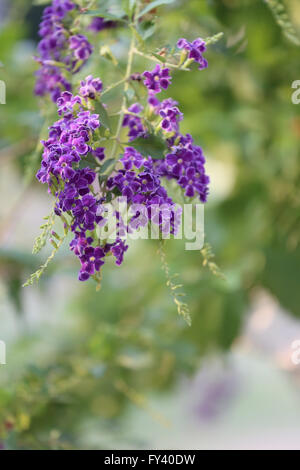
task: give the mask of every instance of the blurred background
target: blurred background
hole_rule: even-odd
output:
[[[155,241],[132,242],[122,268],[106,263],[101,292],[96,292],[94,283],[80,284],[77,280],[78,264],[65,244],[38,285],[24,289],[21,284],[48,258],[49,248],[36,255],[31,254],[34,240],[45,215],[50,212],[52,202],[45,188],[33,178],[41,160],[37,144],[48,124],[38,99],[33,95],[38,23],[45,3],[25,0],[0,0],[0,77],[7,85],[7,104],[0,106],[0,338],[7,346],[7,365],[0,365],[0,449],[300,449],[300,359],[292,361],[292,343],[300,339],[300,211],[299,181],[300,105],[291,104],[292,83],[300,77],[299,46],[296,33],[300,30],[300,5],[298,0],[286,0],[285,4],[295,31],[286,25],[284,32],[264,0],[180,0],[160,11],[157,34],[147,44],[150,50],[175,43],[179,37],[205,37],[224,31],[224,38],[208,50],[209,68],[206,72],[176,73],[170,91],[185,113],[183,131],[191,133],[204,150],[211,179],[211,194],[205,209],[206,239],[216,256],[203,263],[208,253],[185,251],[182,242],[170,242],[165,246],[171,271],[180,275],[192,314],[192,328],[179,317],[169,292]],[[108,43],[123,68],[128,40],[127,33],[118,28],[91,36],[97,58],[81,72],[81,77],[93,73],[109,85],[115,72],[109,62],[97,55],[102,45]],[[136,61],[136,73],[145,69],[145,62]],[[218,264],[225,277],[215,275],[214,263]]]

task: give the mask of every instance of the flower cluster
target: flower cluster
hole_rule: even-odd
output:
[[[166,235],[172,233],[176,233],[178,229],[179,219],[181,213],[167,193],[166,189],[162,186],[161,181],[153,161],[151,157],[145,158],[136,150],[131,147],[126,147],[123,155],[120,160],[124,167],[118,171],[116,175],[110,178],[107,183],[107,188],[110,190],[117,188],[123,197],[126,197],[129,204],[133,204],[137,209],[136,213],[130,222],[130,227],[138,228],[140,226],[147,226],[149,221],[151,221],[158,226],[162,233]]]
[[[93,184],[96,178],[96,174],[84,161],[88,154],[101,161],[105,158],[104,148],[96,146],[94,142],[98,140],[96,133],[100,126],[99,116],[85,109],[86,86],[95,85],[99,88],[100,81],[91,77],[87,77],[80,90],[84,91],[83,95],[74,96],[69,92],[63,92],[57,102],[58,112],[61,118],[49,128],[49,137],[47,141],[42,141],[44,149],[41,167],[37,174],[37,178],[43,183],[47,183],[50,191],[56,199],[55,213],[63,219],[75,236],[70,246],[72,250],[82,263],[79,278],[82,282],[96,274],[104,263],[104,258],[110,253],[116,257],[116,263],[120,264],[127,247],[121,239],[117,239],[115,243],[101,247],[96,243],[95,234],[95,227],[103,221],[101,206],[103,201],[94,195]]]
[[[160,126],[165,136],[168,145],[169,151],[166,157],[155,162],[155,166],[159,175],[171,179],[175,179],[180,187],[185,190],[185,195],[193,199],[197,194],[201,202],[206,202],[209,190],[209,184],[210,180],[205,171],[205,159],[201,147],[194,144],[193,138],[189,134],[185,136],[180,133],[180,123],[183,119],[183,113],[179,110],[177,102],[170,98],[160,102],[157,97],[157,93],[150,84],[150,77],[159,77],[162,72],[158,65],[154,70],[145,72],[144,76],[148,77],[144,83],[147,88],[149,93],[148,100],[148,104],[152,110],[160,119]],[[157,84],[160,78],[153,79]],[[193,44],[198,44],[198,39]],[[166,86],[168,89],[169,82]]]
[[[186,196],[192,198],[198,195],[201,201],[206,203],[209,190],[209,184],[210,180],[205,171],[205,159],[201,147],[194,144],[192,136],[188,135],[184,136],[179,136],[177,143],[170,147],[171,152],[166,157],[165,161],[159,166],[159,172],[164,175],[177,181],[180,187],[184,189]]]
[[[189,52],[188,57],[188,58],[193,60],[199,64],[199,70],[203,70],[203,69],[207,68],[208,64],[207,60],[203,57],[203,54],[206,50],[206,45],[204,40],[200,38],[198,38],[191,43],[185,39],[183,38],[178,41],[177,46],[179,49],[183,49]]]
[[[77,9],[76,4],[69,0],[53,0],[50,7],[45,8],[39,30],[39,34],[42,38],[38,47],[39,57],[36,58],[37,62],[41,65],[41,69],[36,72],[37,80],[35,88],[36,95],[42,96],[49,94],[55,103],[62,91],[71,91],[71,82],[65,75],[64,71],[68,74],[72,74],[78,72],[88,59],[92,52],[92,47],[85,36],[77,34],[72,34],[67,25],[70,16],[73,10]]]
[[[185,38],[178,41],[177,47],[185,51],[179,65],[167,62],[165,69],[157,64],[153,70],[147,70],[141,73],[132,69],[135,61],[129,60],[125,78],[109,87],[114,88],[124,82],[124,95],[121,110],[114,114],[119,116],[116,134],[112,131],[108,107],[104,103],[98,107],[101,117],[95,113],[95,102],[100,100],[103,89],[102,81],[90,75],[80,82],[77,95],[73,93],[69,76],[79,71],[91,55],[93,48],[85,36],[81,34],[75,16],[86,10],[79,8],[75,0],[52,0],[51,6],[45,9],[40,27],[39,62],[42,67],[37,73],[36,94],[43,96],[49,93],[56,104],[59,118],[49,129],[48,139],[42,141],[43,153],[41,166],[36,176],[40,182],[48,185],[49,192],[55,197],[55,213],[63,222],[66,231],[74,235],[69,247],[80,262],[79,281],[85,281],[92,277],[99,281],[99,274],[108,256],[114,257],[117,265],[121,264],[128,247],[125,242],[127,235],[142,228],[147,230],[155,225],[159,236],[167,237],[178,232],[181,222],[182,211],[174,202],[163,185],[165,180],[174,180],[188,198],[198,197],[202,202],[207,202],[209,179],[205,171],[205,159],[202,149],[194,143],[192,136],[181,134],[180,124],[184,117],[177,102],[170,98],[159,100],[158,95],[169,88],[172,81],[170,69],[183,67],[191,60],[197,61],[200,70],[208,66],[203,56],[206,49],[204,40],[197,39],[190,44]],[[142,103],[137,92],[138,102],[130,101],[130,80],[139,81],[146,91],[147,99]],[[88,28],[95,32],[117,26],[117,23],[96,16]],[[106,203],[111,203],[116,224],[114,237],[109,230],[105,231],[109,218],[106,211]],[[126,217],[116,205],[119,197],[126,199],[129,210]],[[126,129],[127,136],[126,143],[123,142],[122,133]],[[111,156],[106,159],[107,147]],[[105,129],[101,130],[101,119]],[[133,48],[133,55],[138,51]]]

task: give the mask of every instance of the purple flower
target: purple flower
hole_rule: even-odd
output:
[[[157,177],[149,172],[144,172],[139,174],[140,188],[141,192],[152,192],[157,187],[158,181]]]
[[[91,22],[88,29],[93,32],[96,33],[106,29],[109,29],[117,27],[118,23],[114,21],[108,20],[106,20],[102,17],[94,17]]]
[[[168,100],[164,100],[161,104],[159,114],[163,118],[161,126],[165,130],[169,132],[179,132],[179,122],[183,120],[183,115],[177,107],[178,103],[169,98]]]
[[[98,128],[100,127],[99,116],[96,114],[92,114],[91,115],[89,111],[83,111],[79,113],[78,112],[78,117],[74,124],[76,127],[81,126],[85,127],[92,132],[93,132]]]
[[[148,100],[148,104],[154,108],[155,109],[160,107],[161,103],[153,92],[149,92]]]
[[[63,180],[69,181],[75,175],[75,171],[72,167],[73,159],[72,155],[68,154],[70,155],[62,155],[54,166],[53,171],[54,175],[57,171],[57,174],[61,174],[60,175]]]
[[[130,202],[133,198],[136,192],[137,193],[140,188],[140,185],[137,179],[136,174],[134,171],[119,170],[118,174],[113,178],[112,178],[108,184],[119,189],[123,197],[127,197]]]
[[[206,203],[208,190],[207,189],[207,184],[209,183],[209,179],[206,175],[202,174],[193,167],[189,167],[186,172],[186,174],[179,179],[178,183],[182,188],[186,189],[185,194],[188,197],[194,197],[197,192],[200,196],[200,200]]]
[[[65,91],[60,96],[57,100],[58,114],[61,116],[67,114],[69,114],[68,115],[73,113],[74,106],[77,104],[81,104],[81,100],[79,96],[77,96],[73,97],[72,93]]]
[[[97,200],[91,195],[88,194],[77,200],[76,199],[75,206],[72,210],[74,216],[76,220],[76,225],[82,226],[86,230],[94,230],[94,224],[96,220],[97,210]]]
[[[80,260],[82,265],[79,276],[79,281],[85,281],[89,279],[91,275],[93,275],[100,270],[101,267],[104,263],[105,251],[100,247],[95,247],[89,246],[83,250],[83,252],[80,257]]]
[[[171,78],[169,74],[169,69],[167,68],[161,69],[160,65],[156,65],[155,69],[152,71],[145,71],[143,74],[144,78],[145,76],[144,84],[148,89],[150,92],[155,93],[160,93],[162,88],[166,90],[171,82]]]
[[[142,119],[138,116],[134,116],[131,114],[125,114],[123,122],[123,127],[129,127],[129,131],[128,135],[130,143],[132,141],[133,141],[139,137],[145,136],[146,132],[146,130],[142,123]],[[137,114],[141,113],[143,111],[143,107],[136,103],[131,106],[128,110],[128,111],[132,113]]]
[[[92,154],[97,160],[102,161],[105,159],[105,148],[101,147],[99,147],[91,151]]]
[[[189,150],[184,149],[176,153],[168,154],[166,157],[166,161],[169,166],[171,167],[171,171],[174,175],[179,177],[183,172],[187,165],[189,165],[192,160],[193,156],[193,153]]]
[[[116,260],[116,263],[119,267],[122,263],[124,258],[124,254],[127,250],[128,249],[128,245],[125,245],[124,241],[120,240],[117,240],[115,244],[112,245],[111,250],[112,254],[115,256]]]
[[[84,138],[83,137],[73,138],[73,145],[78,153],[81,155],[87,155],[87,154],[90,150],[90,148],[86,143]]]
[[[94,172],[88,168],[85,169],[76,170],[74,175],[65,185],[64,190],[61,191],[59,195],[59,201],[57,205],[57,210],[60,214],[62,212],[60,211],[67,212],[71,210],[76,207],[76,202],[79,197],[89,194],[90,192],[89,186],[92,184],[96,176]],[[75,225],[79,225],[79,221],[75,221]]]
[[[53,0],[52,5],[52,9],[54,16],[55,16],[60,19],[63,19],[69,12],[75,8],[76,8],[75,4],[71,1],[67,0]]]
[[[93,49],[91,45],[85,36],[80,34],[78,34],[70,37],[69,42],[69,46],[72,51],[73,51],[75,58],[79,60],[80,61],[85,61],[89,58],[92,53]]]
[[[97,95],[98,95],[102,92],[103,86],[102,81],[98,78],[93,78],[93,76],[89,75],[85,80],[81,82],[81,87],[79,91],[79,93],[82,97],[86,98],[95,99]]]
[[[36,82],[34,91],[37,96],[43,96],[49,93],[53,102],[56,102],[60,95],[63,90],[71,91],[71,85],[63,76],[60,71],[57,67],[43,66],[40,70],[36,72],[37,81]]]
[[[195,40],[191,43],[187,41],[187,40],[183,38],[178,41],[177,46],[180,49],[184,49],[188,51],[189,53],[188,58],[193,60],[199,64],[199,71],[208,67],[208,63],[207,61],[203,56],[203,54],[206,50],[206,46],[205,41],[204,41],[200,38],[199,38]]]
[[[86,238],[85,232],[75,232],[75,238],[71,241],[70,246],[71,251],[73,251],[76,256],[80,256],[84,253],[84,249],[86,248],[93,243],[93,238],[91,237]]]
[[[135,149],[131,147],[126,147],[125,150],[123,157],[119,160],[123,163],[125,170],[130,170],[134,167],[133,166],[139,169],[143,165],[144,159],[144,157]]]

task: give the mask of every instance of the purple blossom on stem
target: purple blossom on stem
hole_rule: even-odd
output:
[[[180,49],[184,49],[189,52],[188,57],[190,59],[192,59],[199,64],[199,70],[202,70],[208,67],[208,63],[207,61],[203,56],[203,54],[206,50],[206,45],[204,40],[200,38],[195,39],[192,43],[189,42],[185,39],[183,38],[178,41],[177,46]]]
[[[139,116],[135,116],[127,113],[124,117],[123,123],[123,127],[129,127],[128,138],[129,136],[129,141],[131,142],[140,137],[145,136],[146,132],[146,130],[142,123],[142,121],[140,117]],[[142,112],[144,108],[140,105],[136,103],[129,107],[128,110],[131,113],[138,114]]]
[[[154,70],[152,71],[145,71],[143,74],[144,78],[145,76],[144,84],[148,89],[150,92],[155,93],[160,93],[162,88],[166,90],[170,84],[172,78],[169,74],[169,69],[167,68],[161,69],[161,66],[157,64]]]
[[[209,191],[209,184],[210,180],[205,171],[205,159],[201,147],[194,144],[192,136],[188,134],[184,136],[180,134],[175,134],[168,142],[169,144],[170,152],[165,159],[161,160],[155,162],[156,171],[160,177],[165,177],[169,179],[175,179],[182,188],[185,189],[185,195],[188,197],[195,197],[197,194],[202,202],[206,202]]]
[[[73,52],[75,58],[79,61],[85,61],[89,58],[92,53],[93,49],[91,45],[85,36],[80,34],[76,34],[78,35],[71,36],[69,40],[69,46],[70,48]],[[73,70],[74,68],[75,70],[77,61],[75,60],[73,64]]]
[[[72,115],[74,108],[75,104],[81,104],[81,100],[79,96],[73,96],[71,92],[64,91],[57,100],[58,113],[60,116],[68,114],[68,115]]]
[[[105,159],[105,148],[101,147],[97,147],[91,152],[94,157],[95,158],[101,162],[102,161]]]
[[[86,237],[86,236],[85,232],[75,232],[75,237],[70,244],[70,250],[74,252],[76,256],[79,256],[83,254],[85,249],[86,248],[93,243],[93,238],[91,237]]]
[[[149,92],[148,99],[148,104],[155,109],[160,107],[161,103],[153,92]]]
[[[89,246],[84,249],[82,254],[80,255],[80,259],[82,266],[79,275],[79,281],[85,281],[89,279],[91,275],[93,275],[100,270],[101,266],[104,265],[105,251],[100,247],[95,247]]]
[[[72,1],[68,0],[54,0],[52,4],[53,12],[58,18],[63,19],[66,15],[69,12],[75,8],[75,4]]]
[[[70,34],[67,24],[72,13],[77,7],[74,2],[67,0],[53,0],[51,6],[44,9],[42,20],[40,24],[39,33],[41,40],[38,46],[39,57],[35,60],[41,65],[41,69],[36,72],[37,80],[35,87],[35,92],[39,97],[49,94],[55,103],[63,91],[71,91],[72,87],[70,81],[65,77],[66,73],[75,73],[79,71],[92,53],[92,47],[84,35],[75,35],[69,38]],[[56,62],[62,64],[57,67]]]
[[[166,160],[167,164],[171,167],[171,172],[177,177],[181,176],[185,170],[185,169],[191,162],[193,158],[193,154],[190,150],[183,149],[183,150],[176,153],[169,154],[166,156]]]
[[[82,199],[77,199],[75,203],[75,207],[71,210],[74,216],[76,221],[76,225],[81,227],[85,230],[94,230],[94,224],[96,220],[97,212],[97,201],[92,195],[88,194],[84,196],[83,195]]]
[[[139,170],[143,164],[145,159],[143,157],[137,150],[131,147],[126,147],[123,155],[120,160],[123,163],[125,170],[130,170],[134,167],[138,168]]]
[[[206,178],[205,176],[198,173],[196,169],[192,167],[190,167],[186,170],[186,174],[180,178],[178,182],[180,186],[186,190],[185,194],[189,197],[193,197],[195,196],[195,192],[197,192],[202,196],[204,188],[207,183]]]
[[[162,102],[160,107],[159,114],[163,119],[161,125],[164,130],[170,132],[179,132],[179,122],[183,120],[183,115],[177,106],[178,104],[177,102],[171,99],[167,99]]]
[[[93,78],[93,76],[89,75],[85,80],[81,81],[81,86],[79,92],[80,95],[85,98],[95,99],[102,91],[103,87],[102,81],[101,80],[97,78]]]
[[[102,31],[106,29],[111,29],[117,27],[118,23],[114,21],[108,20],[106,20],[102,17],[94,17],[91,22],[88,29],[94,33],[97,33]]]
[[[111,251],[114,256],[115,256],[116,260],[116,264],[119,266],[122,264],[124,257],[125,252],[128,250],[128,245],[125,244],[123,240],[117,240],[111,247]]]

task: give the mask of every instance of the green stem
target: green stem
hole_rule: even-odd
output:
[[[134,54],[135,42],[135,38],[133,33],[132,35],[131,42],[129,51],[128,56],[128,60],[126,72],[125,76],[123,80],[125,83],[123,91],[124,95],[122,101],[119,120],[115,137],[116,140],[113,146],[112,152],[111,154],[111,158],[113,158],[117,149],[120,136],[122,130],[122,126],[125,114],[124,109],[126,109],[126,94],[129,88],[129,80],[132,73],[132,69]]]
[[[125,82],[128,79],[124,78],[123,79],[108,87],[104,90],[101,96],[102,96],[109,92],[115,88],[119,86]]]
[[[142,52],[137,49],[134,49],[134,53],[148,60],[150,60],[154,62],[158,62],[158,61],[157,57],[149,55]],[[163,65],[167,67],[179,70],[185,71],[189,71],[189,69],[185,68],[182,67],[182,66],[174,64],[168,62],[164,62]]]

